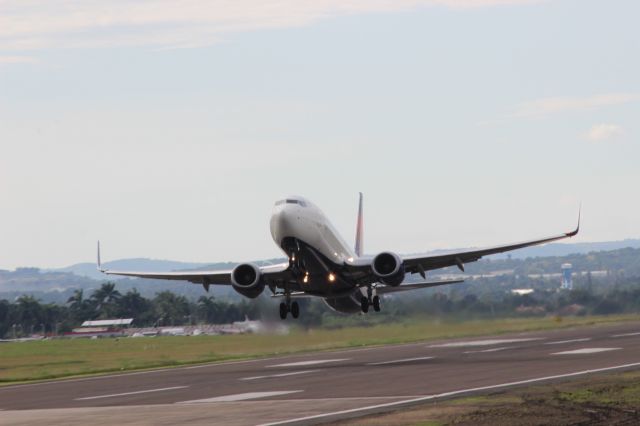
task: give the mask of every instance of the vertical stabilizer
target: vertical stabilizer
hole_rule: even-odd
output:
[[[356,232],[355,248],[355,252],[357,256],[362,256],[363,250],[363,195],[360,191],[359,196],[359,206],[357,219]]]

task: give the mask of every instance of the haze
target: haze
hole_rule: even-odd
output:
[[[56,267],[94,259],[95,240],[102,239],[104,259],[145,257],[204,262],[259,259],[282,256],[268,234],[268,219],[274,200],[288,194],[302,194],[320,206],[349,242],[354,236],[358,191],[365,192],[365,252],[392,250],[402,253],[510,242],[572,229],[580,201],[583,205],[583,229],[578,241],[613,240],[640,236],[638,116],[640,112],[638,1],[550,0],[296,1],[114,1],[0,1],[0,269],[22,266]]]

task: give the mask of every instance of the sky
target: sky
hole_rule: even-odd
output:
[[[637,25],[640,3],[635,0],[182,0],[0,0],[0,270],[23,266],[60,267],[95,259],[95,241],[101,239],[103,260],[142,257],[199,262],[242,261],[282,256],[269,235],[268,222],[274,200],[297,193],[319,205],[348,242],[354,239],[358,192],[365,193],[365,252],[415,253],[435,249],[483,246],[540,237],[571,230],[582,202],[582,231],[574,241],[601,241],[640,237],[640,126],[640,30]]]

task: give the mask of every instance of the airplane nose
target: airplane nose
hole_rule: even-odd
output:
[[[278,208],[272,215],[270,222],[270,229],[272,237],[278,246],[284,237],[289,226],[288,224],[289,222],[288,217],[289,215],[285,208]]]

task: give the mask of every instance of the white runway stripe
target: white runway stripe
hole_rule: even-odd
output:
[[[502,351],[508,349],[512,349],[515,347],[497,347],[499,348],[494,348],[482,350],[469,351],[465,351],[464,354],[482,353],[486,353]]]
[[[238,380],[247,381],[269,378],[277,378],[297,375],[311,373],[319,371],[320,370],[303,370],[305,371],[300,371],[270,375],[257,376],[241,378]]]
[[[367,365],[375,366],[376,365],[383,365],[401,363],[416,361],[433,359],[435,357],[429,356],[425,356],[427,357],[421,357],[402,359],[386,361],[382,362],[368,363]]]
[[[542,340],[541,338],[516,338],[514,339],[490,339],[484,340],[464,341],[439,344],[428,346],[430,348],[440,348],[463,347],[484,346],[488,346],[500,344],[515,343]]]
[[[284,367],[294,367],[303,366],[316,365],[320,364],[337,362],[346,361],[350,359],[325,359],[323,360],[315,360],[296,362],[280,364],[267,366],[267,368]]]
[[[543,343],[546,345],[553,345],[569,343],[578,342],[590,341],[592,339],[590,338],[580,338],[576,339],[572,339],[570,340],[556,341]]]
[[[640,332],[636,332],[632,333],[627,333],[621,334],[613,335],[611,336],[615,338],[624,337],[628,337],[640,335]]]
[[[207,403],[222,402],[231,402],[263,398],[273,396],[277,396],[289,394],[293,393],[304,392],[301,390],[295,390],[291,391],[282,391],[260,392],[253,392],[229,395],[222,396],[203,399],[186,401],[178,402],[180,404]]]
[[[187,388],[189,386],[177,386],[173,387],[161,388],[138,391],[114,394],[103,395],[87,397],[77,398],[74,400],[90,400],[97,399],[114,397],[132,395],[157,392],[172,390]]]
[[[588,354],[604,352],[609,351],[619,350],[622,348],[584,348],[580,349],[553,353],[550,355],[563,355],[584,354]]]

